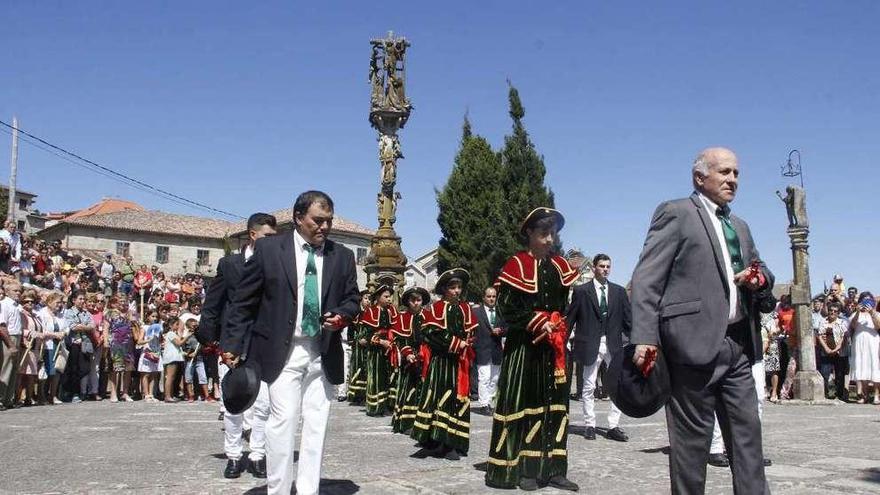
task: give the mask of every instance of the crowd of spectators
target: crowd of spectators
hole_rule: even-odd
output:
[[[811,307],[812,334],[815,340],[816,364],[824,382],[826,398],[849,402],[880,404],[880,315],[877,311],[876,300],[871,292],[860,292],[858,288],[846,286],[842,276],[835,275],[831,286],[824,292],[813,297]],[[774,313],[764,315],[762,323],[762,335],[764,342],[764,363],[768,387],[767,394],[771,403],[792,398],[792,386],[798,368],[798,336],[794,322],[796,315],[789,295],[783,295]]]
[[[117,257],[107,253],[100,260],[65,251],[59,242],[50,243],[28,237],[16,231],[14,223],[8,222],[0,232],[0,411],[13,408],[107,399],[111,402],[140,400],[169,402],[202,400],[215,401],[220,396],[217,369],[218,349],[200,345],[193,336],[198,324],[205,291],[200,274],[171,275],[168,279],[156,266],[134,265],[130,256]]]

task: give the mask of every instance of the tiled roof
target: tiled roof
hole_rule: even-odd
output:
[[[100,202],[78,211],[62,219],[66,221],[89,216],[128,210],[141,211],[146,210],[140,205],[130,201],[112,198],[103,198]]]
[[[377,232],[364,226],[334,214],[332,232],[345,233],[372,237]],[[292,225],[292,208],[286,208],[269,213],[276,217],[279,229],[283,229]],[[247,223],[244,221],[238,223],[232,232],[235,235],[244,234],[247,228]]]
[[[158,211],[136,210],[126,210],[74,218],[67,217],[56,225],[67,224],[117,229],[136,232],[157,233],[192,237],[221,239],[236,229],[236,223],[223,220],[176,214]]]

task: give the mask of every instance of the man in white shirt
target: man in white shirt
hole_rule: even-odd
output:
[[[20,347],[22,335],[21,311],[18,302],[21,292],[21,286],[13,282],[7,282],[3,287],[6,296],[0,301],[0,338],[2,338],[2,346],[0,346],[0,411],[13,407],[17,407],[15,394],[17,387],[18,374],[20,361]]]
[[[7,220],[4,229],[0,230],[0,239],[3,239],[10,247],[11,262],[20,262],[22,254],[21,238],[20,234],[16,230],[16,226],[15,222],[11,220]]]

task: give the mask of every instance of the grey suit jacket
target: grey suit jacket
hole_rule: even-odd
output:
[[[710,219],[698,195],[694,193],[691,197],[666,202],[659,205],[654,214],[639,261],[632,276],[632,343],[660,345],[667,359],[674,363],[686,365],[707,365],[713,362],[721,348],[728,326],[729,300],[723,254]],[[739,294],[744,305],[751,328],[751,356],[762,356],[759,317],[752,292],[739,288]],[[745,265],[760,259],[747,223],[731,214],[731,220],[738,235]],[[768,284],[764,289],[773,287],[773,274],[762,264],[762,269]]]

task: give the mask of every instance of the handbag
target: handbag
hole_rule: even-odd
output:
[[[143,357],[147,360],[154,363],[158,363],[159,361],[159,356],[158,354],[147,349],[143,349]]]
[[[58,343],[58,347],[55,353],[54,359],[55,361],[55,366],[54,368],[58,374],[64,373],[68,362],[69,353],[66,342],[62,340]]]

